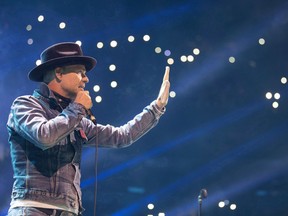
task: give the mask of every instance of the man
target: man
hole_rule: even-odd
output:
[[[158,97],[131,121],[120,127],[116,127],[109,125],[96,124],[86,117],[91,117],[92,102],[88,91],[85,91],[85,84],[89,81],[86,73],[94,68],[96,62],[94,58],[83,55],[81,47],[74,43],[60,43],[49,47],[41,53],[41,64],[30,71],[28,76],[30,80],[40,82],[40,87],[31,95],[18,97],[12,104],[7,126],[9,134],[9,139],[14,175],[14,183],[11,198],[11,203],[8,215],[13,216],[63,215],[70,216],[81,215],[83,210],[81,200],[80,177],[80,164],[82,147],[89,145],[114,148],[125,147],[133,143],[157,124],[160,117],[164,112],[168,101],[170,83],[169,82],[169,68],[167,66]]]

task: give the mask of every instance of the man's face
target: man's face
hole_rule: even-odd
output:
[[[67,97],[71,99],[75,99],[76,96],[79,91],[83,91],[85,87],[85,84],[88,83],[89,79],[86,75],[86,70],[84,65],[68,65],[70,66],[65,66],[61,67],[61,78],[60,85],[63,96]]]

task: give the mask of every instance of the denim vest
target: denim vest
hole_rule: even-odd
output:
[[[164,110],[159,110],[154,101],[132,120],[120,127],[116,127],[109,125],[93,124],[89,119],[85,118],[86,112],[82,105],[72,102],[63,110],[59,109],[57,102],[54,96],[46,84],[42,83],[39,90],[35,90],[32,96],[23,96],[19,97],[13,102],[7,124],[13,169],[14,173],[14,183],[11,197],[12,201],[22,199],[33,200],[61,207],[77,214],[83,211],[81,199],[80,177],[81,179],[80,166],[82,147],[85,145],[95,145],[95,139],[97,135],[98,146],[103,147],[116,148],[129,146],[156,125]]]

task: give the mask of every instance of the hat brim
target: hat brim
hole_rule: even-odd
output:
[[[87,72],[93,69],[95,66],[97,62],[94,58],[87,56],[73,56],[69,57],[65,57],[53,59],[37,66],[28,73],[28,78],[33,81],[40,82],[42,82],[44,74],[49,70],[51,70],[54,68],[69,65],[80,64],[85,66]]]

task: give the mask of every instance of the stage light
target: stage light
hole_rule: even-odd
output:
[[[189,62],[193,62],[194,60],[194,56],[190,55],[189,56],[188,54],[187,59]]]
[[[225,202],[224,201],[220,201],[218,204],[219,207],[222,208],[225,206]]]
[[[286,77],[282,77],[281,79],[281,83],[284,84],[288,83],[287,82],[287,78]]]
[[[159,54],[160,52],[161,54],[161,50],[162,51],[160,47],[156,47],[155,49],[155,53]]]
[[[95,93],[96,92],[99,92],[100,90],[100,86],[98,85],[94,85],[93,89]]]
[[[161,212],[157,215],[160,216],[165,216],[165,213]]]
[[[180,59],[182,62],[186,62],[187,60],[187,56],[183,55],[180,57]]]
[[[38,17],[38,21],[41,22],[45,21],[44,20],[44,16],[43,15],[39,15]]]
[[[26,26],[26,30],[29,31],[33,30],[32,29],[32,24],[31,26],[30,24]]]
[[[134,42],[135,38],[134,36],[129,36],[128,39],[129,42]]]
[[[230,58],[229,56],[229,62],[231,63],[235,63],[236,60],[235,57],[231,56]]]
[[[112,63],[109,67],[110,72],[111,71],[115,71],[116,70],[116,66],[113,64]]]
[[[198,48],[194,48],[193,51],[194,55],[199,55],[200,54],[200,50]]]
[[[230,207],[231,210],[236,210],[237,207],[236,204],[231,204]]]
[[[266,96],[267,99],[271,99],[272,97],[272,93],[271,92],[267,92],[265,96]]]
[[[38,67],[41,63],[41,60],[38,59],[36,62],[36,64]]]
[[[66,23],[65,22],[61,22],[59,25],[59,26],[60,29],[64,29],[66,27]]]
[[[144,35],[143,38],[143,40],[147,42],[148,41],[150,40],[150,36],[148,35]]]
[[[147,205],[147,208],[150,210],[154,209],[154,204],[151,203]]]
[[[82,46],[82,42],[78,40],[79,41],[74,42],[80,46]]]
[[[169,56],[171,55],[171,51],[169,50],[165,50],[164,53],[164,55],[168,57]]]
[[[110,46],[114,48],[116,47],[118,43],[116,42],[118,41],[113,40],[110,42]]]
[[[276,100],[280,99],[280,94],[279,93],[275,93],[274,96],[274,97]]]
[[[277,102],[273,102],[272,107],[276,109],[277,108],[279,107],[279,103]]]
[[[32,40],[31,38],[27,40],[28,45],[32,45],[33,43],[33,38]]]
[[[117,83],[116,81],[112,81],[110,85],[111,85],[112,88],[116,88],[118,84]]]
[[[101,49],[101,48],[105,47],[104,46],[103,42],[98,42],[97,44],[97,48]]]
[[[265,39],[262,38],[261,37],[258,41],[260,45],[264,45],[265,43]]]
[[[98,104],[99,103],[102,101],[102,97],[100,96],[96,96],[95,100]]]
[[[170,65],[174,64],[174,59],[173,58],[169,58],[168,60],[167,58],[167,63]]]
[[[176,95],[175,91],[171,91],[169,94],[169,95],[171,98],[175,98],[176,96]]]

